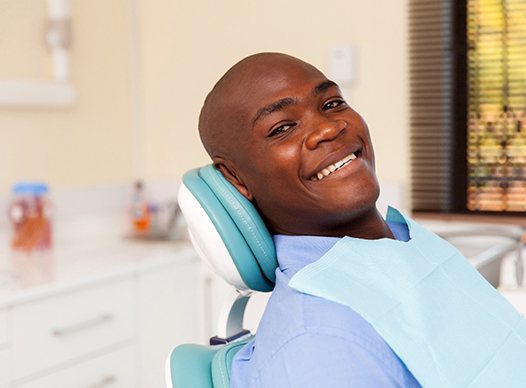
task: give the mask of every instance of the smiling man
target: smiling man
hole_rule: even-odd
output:
[[[368,128],[363,119],[346,103],[338,86],[311,65],[291,56],[275,53],[263,53],[248,57],[236,64],[221,78],[207,97],[200,115],[199,128],[202,141],[214,164],[240,193],[255,204],[274,236],[279,264],[275,288],[259,326],[257,336],[237,354],[232,367],[231,387],[407,387],[420,386],[404,364],[369,323],[347,306],[296,291],[288,286],[288,282],[299,270],[323,256],[343,235],[366,239],[394,238],[407,241],[408,232],[406,224],[385,221],[376,209],[379,188],[374,169],[374,154]]]
[[[287,235],[352,236],[370,238],[392,236],[385,222],[376,210],[375,204],[379,191],[374,169],[374,154],[367,126],[359,114],[346,104],[337,85],[312,66],[295,58],[281,54],[265,53],[248,57],[231,68],[220,80],[206,99],[200,118],[200,132],[203,142],[215,165],[232,184],[246,197],[255,203],[274,233]]]

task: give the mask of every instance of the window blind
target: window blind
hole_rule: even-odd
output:
[[[452,210],[452,196],[451,189],[454,178],[454,161],[450,155],[455,146],[454,135],[454,80],[455,64],[453,46],[454,48],[453,1],[409,0],[409,46],[410,90],[410,129],[412,196],[413,211],[436,211],[447,212]]]

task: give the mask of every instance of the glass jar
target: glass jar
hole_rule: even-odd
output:
[[[51,249],[52,245],[52,208],[51,203],[48,197],[48,187],[45,183],[35,182],[23,182],[14,185],[12,191],[13,196],[9,209],[9,215],[12,235],[11,242],[11,246],[14,251],[32,252],[35,251],[46,251]]]

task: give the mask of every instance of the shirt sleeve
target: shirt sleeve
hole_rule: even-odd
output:
[[[273,355],[265,364],[251,386],[261,388],[271,387],[276,388],[305,388],[347,387],[358,388],[377,388],[405,387],[413,385],[405,383],[403,374],[387,361],[379,359],[372,349],[367,349],[361,344],[350,339],[332,335],[322,334],[304,333],[290,340],[277,351]]]

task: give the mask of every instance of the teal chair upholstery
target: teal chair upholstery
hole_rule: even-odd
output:
[[[230,380],[230,370],[233,359],[238,350],[246,344],[250,338],[224,345],[209,346],[192,344],[186,344],[178,346],[171,352],[169,360],[169,367],[170,375],[168,379],[170,383],[169,387],[216,388],[228,388]]]
[[[213,269],[239,292],[238,296],[233,300],[223,332],[223,336],[213,337],[211,346],[188,344],[177,346],[171,353],[167,361],[166,370],[167,388],[207,388],[228,387],[230,379],[230,366],[237,351],[252,337],[248,331],[242,329],[242,322],[245,306],[252,291],[268,292],[273,289],[277,264],[276,253],[272,237],[255,207],[234,188],[211,164],[188,172],[184,175],[178,197],[179,205],[187,223],[189,233],[194,247],[201,258],[210,264]]]

